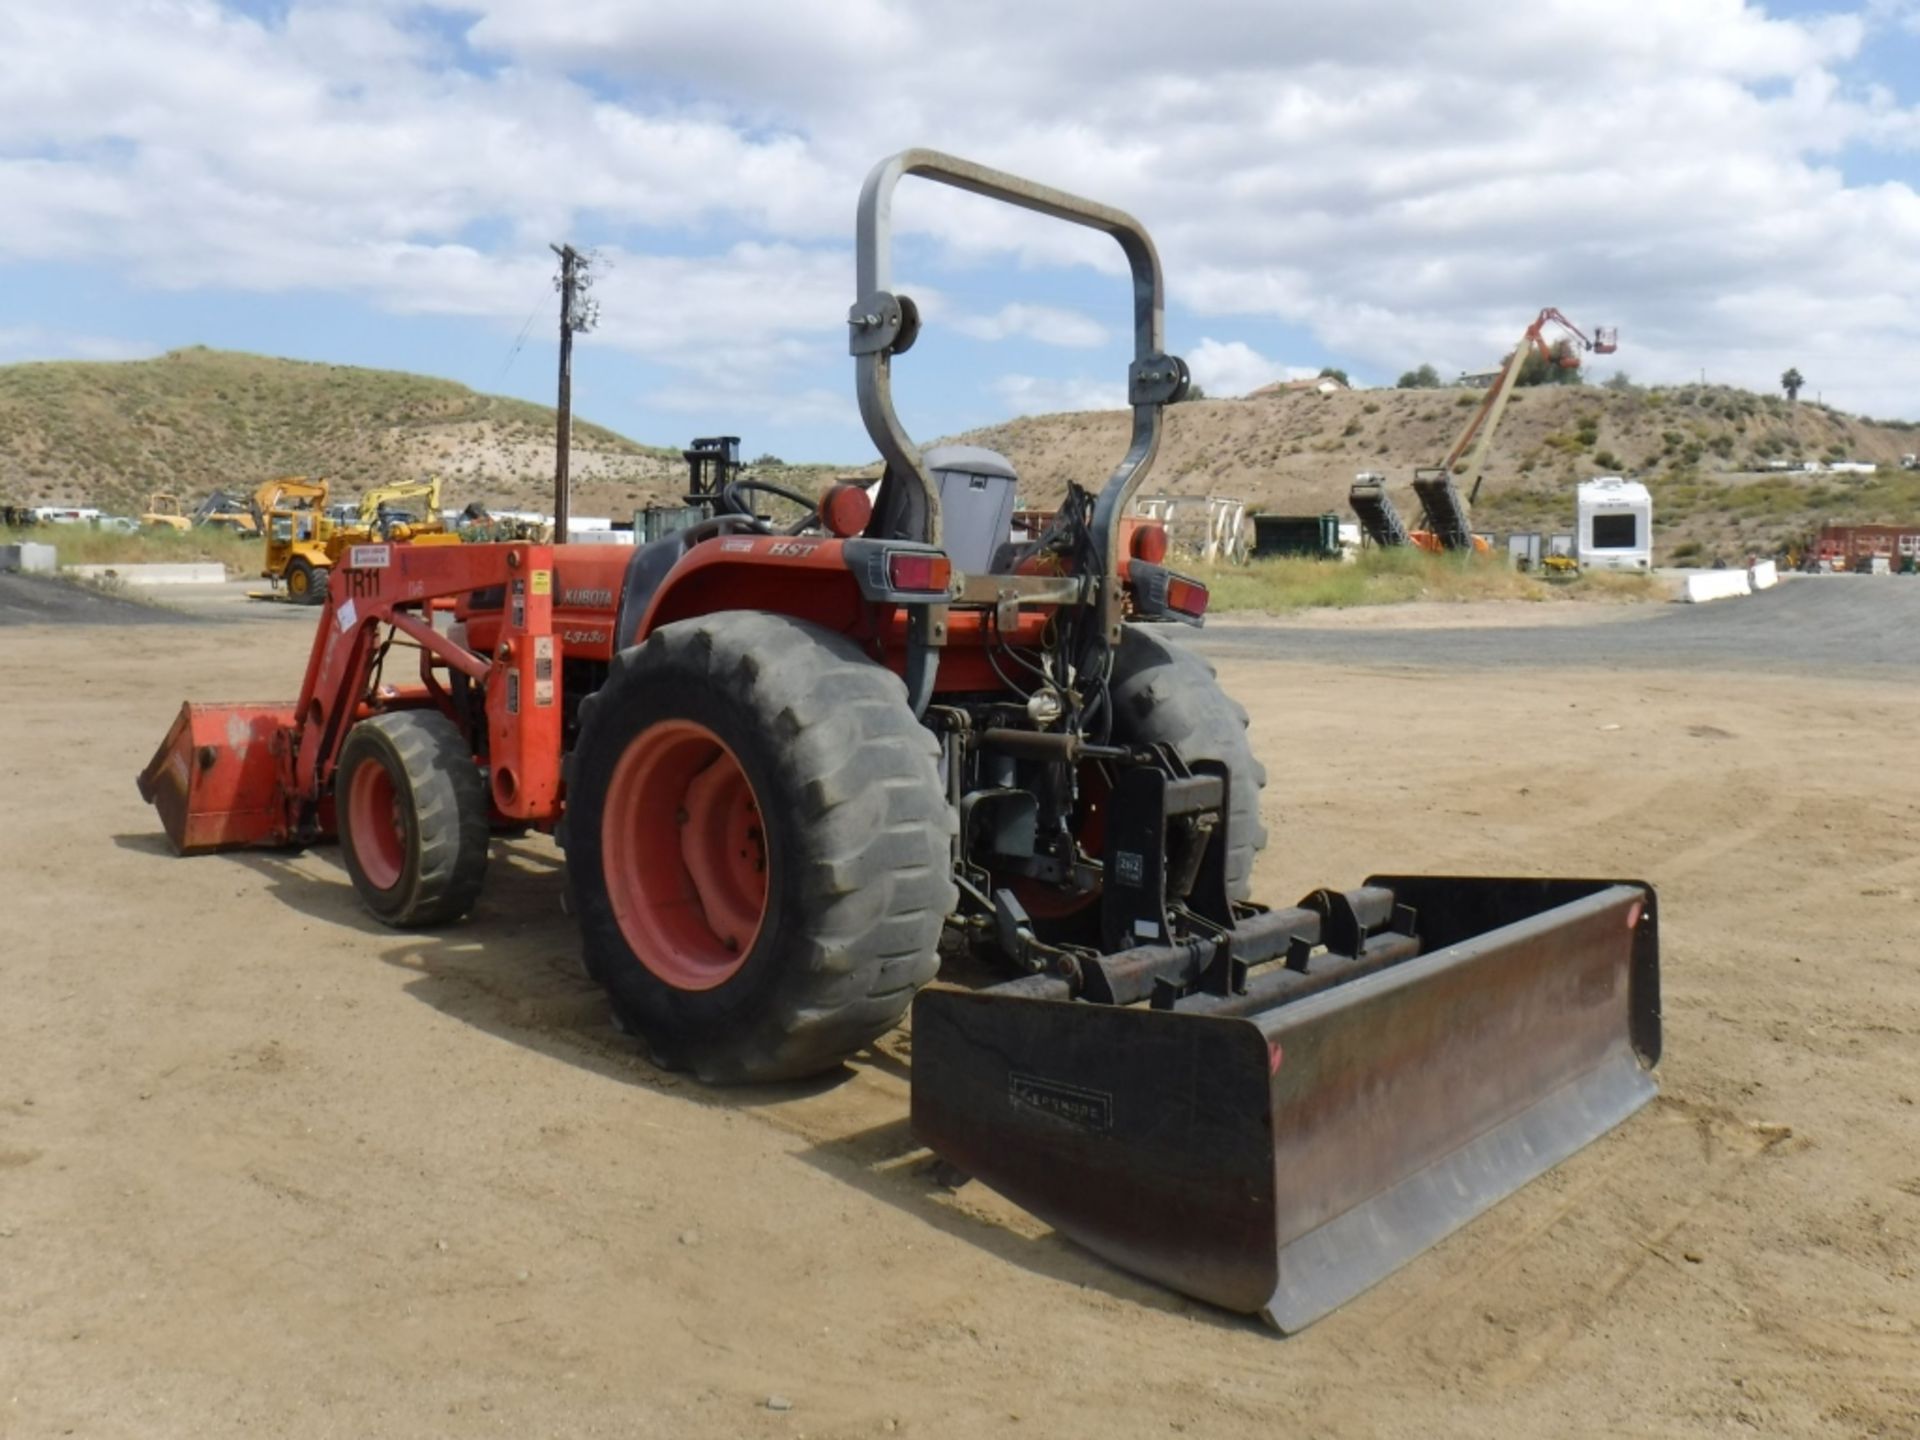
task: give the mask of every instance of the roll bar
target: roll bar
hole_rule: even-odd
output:
[[[900,422],[891,397],[891,358],[909,349],[919,330],[918,312],[910,297],[891,293],[892,194],[901,177],[914,175],[1107,233],[1118,242],[1130,265],[1133,292],[1134,356],[1127,375],[1133,419],[1129,448],[1096,499],[1092,531],[1105,570],[1098,600],[1105,630],[1115,632],[1119,617],[1117,586],[1119,519],[1152,465],[1159,443],[1161,407],[1183,396],[1190,378],[1184,361],[1164,353],[1164,287],[1157,250],[1142,224],[1123,211],[930,149],[908,149],[879,162],[869,173],[861,190],[856,223],[857,299],[849,312],[850,352],[856,361],[856,391],[862,420],[896,483],[908,487],[905,514],[907,537],[938,545],[942,529],[938,493],[919,449]]]

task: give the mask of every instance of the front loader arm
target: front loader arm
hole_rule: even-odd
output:
[[[438,705],[467,729],[486,767],[493,807],[505,817],[539,823],[557,818],[562,744],[561,642],[552,625],[553,549],[546,545],[413,546],[376,544],[351,546],[338,567],[317,627],[298,700],[291,704],[186,704],[138,781],[141,795],[158,809],[171,845],[181,855],[250,846],[294,846],[330,833],[330,793],[341,749],[354,723],[380,711]],[[504,594],[504,613],[488,654],[479,654],[433,622],[459,598],[494,589]],[[421,683],[403,688],[387,683],[379,670],[385,651],[399,638],[421,649]],[[463,674],[483,696],[484,732],[434,678],[438,668]]]
[[[338,568],[314,642],[296,713],[300,716],[288,780],[291,795],[312,814],[324,798],[348,730],[364,714],[398,704],[436,703],[432,688],[403,695],[372,690],[375,665],[387,642],[383,629],[405,637],[426,652],[423,673],[436,660],[470,678],[485,696],[486,740],[493,803],[502,814],[518,819],[547,820],[557,812],[561,745],[561,670],[552,622],[553,550],[549,545],[489,545],[437,547],[374,544],[351,547]],[[433,624],[433,615],[459,597],[495,587],[505,591],[504,617],[491,657],[478,655]]]

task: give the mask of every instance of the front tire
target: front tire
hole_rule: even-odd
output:
[[[329,573],[326,567],[316,566],[304,557],[295,557],[287,567],[286,580],[289,596],[295,604],[318,605],[325,603],[329,586]]]
[[[452,720],[435,710],[406,710],[373,716],[356,724],[343,745],[335,779],[335,810],[346,868],[368,911],[395,928],[419,928],[453,921],[470,909],[483,883],[490,839],[487,792],[469,746]]]
[[[583,704],[579,744],[569,763],[565,830],[569,878],[589,971],[605,986],[618,1021],[646,1042],[656,1062],[715,1083],[765,1082],[826,1071],[892,1027],[938,967],[937,940],[957,897],[951,876],[952,815],[937,768],[938,744],[909,711],[902,682],[842,636],[793,619],[754,612],[727,612],[668,625],[616,657],[605,685]]]

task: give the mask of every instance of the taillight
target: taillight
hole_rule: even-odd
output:
[[[1133,559],[1127,565],[1127,583],[1132,593],[1135,612],[1143,617],[1175,619],[1196,626],[1201,625],[1210,599],[1207,586],[1198,581],[1138,559]]]
[[[1164,526],[1154,523],[1141,523],[1133,531],[1129,548],[1132,558],[1151,564],[1159,564],[1164,561],[1168,547],[1168,537]]]
[[[821,496],[818,509],[822,524],[831,534],[844,539],[859,535],[868,524],[872,511],[872,502],[865,488],[854,483],[838,483],[829,487]]]
[[[947,555],[927,552],[894,552],[888,556],[888,578],[890,586],[895,591],[944,594],[949,588],[951,577],[951,565]]]
[[[1166,607],[1175,613],[1197,619],[1205,614],[1210,597],[1208,587],[1198,582],[1178,575],[1169,575],[1166,596]]]

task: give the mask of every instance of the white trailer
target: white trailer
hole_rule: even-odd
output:
[[[1614,476],[1599,476],[1578,485],[1576,523],[1576,559],[1583,569],[1640,571],[1651,570],[1653,562],[1651,540],[1652,510],[1650,493],[1644,484]]]

